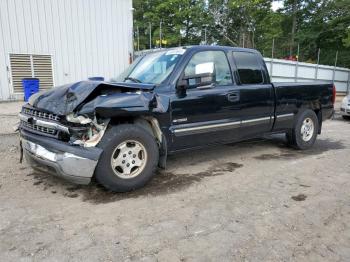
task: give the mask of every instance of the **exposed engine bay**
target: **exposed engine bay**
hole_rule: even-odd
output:
[[[70,138],[69,142],[75,145],[80,145],[86,147],[91,147],[96,146],[103,136],[109,122],[109,119],[106,119],[98,121],[96,116],[92,119],[81,116],[76,117],[72,114],[66,116],[67,121],[77,125],[69,128],[70,132]]]

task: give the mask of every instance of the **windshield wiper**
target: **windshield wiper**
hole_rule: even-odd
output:
[[[130,77],[126,77],[124,80],[124,81],[129,80],[130,80],[136,83],[142,83],[142,81],[136,78]]]

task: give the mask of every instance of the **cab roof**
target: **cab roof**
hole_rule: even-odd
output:
[[[216,50],[233,51],[247,51],[259,54],[261,53],[255,49],[246,48],[236,47],[227,46],[211,45],[193,45],[191,46],[183,46],[177,47],[165,48],[154,50],[152,51],[154,52],[158,52],[163,51],[180,49],[193,50],[199,50],[197,51],[210,49],[212,50]]]

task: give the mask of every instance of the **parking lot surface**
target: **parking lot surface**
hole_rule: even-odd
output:
[[[140,190],[124,194],[115,194],[106,191],[98,185],[77,186],[51,176],[34,172],[25,163],[19,164],[18,136],[8,127],[17,121],[13,114],[5,113],[0,116],[2,123],[0,130],[0,251],[1,261],[299,261],[350,261],[350,123],[338,117],[324,123],[323,131],[312,150],[298,151],[286,147],[283,135],[178,154],[168,158],[168,169],[159,171],[150,184]]]

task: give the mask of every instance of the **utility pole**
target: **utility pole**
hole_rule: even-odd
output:
[[[152,49],[152,25],[150,21],[149,24],[149,49]]]
[[[254,30],[256,29],[253,29],[252,32],[252,44],[253,50],[255,47],[255,31]]]
[[[338,51],[336,51],[336,54],[334,67],[338,66],[337,65],[338,55]]]
[[[335,78],[335,72],[337,64],[338,56],[338,51],[336,51],[335,61],[333,69],[332,80],[333,82]]]
[[[299,62],[300,46],[299,42],[298,44],[297,49],[297,61]]]
[[[320,54],[320,48],[318,48],[317,61],[317,63],[315,73],[315,80],[319,79],[318,78],[318,70],[319,66]]]
[[[137,40],[138,52],[140,49],[140,43],[139,32],[139,28],[137,25]]]
[[[273,77],[273,64],[274,60],[273,62],[274,56],[274,52],[275,40],[273,37],[272,44],[271,58],[270,65],[270,76]]]
[[[162,21],[160,21],[160,31],[159,36],[160,44],[160,48],[162,48]]]
[[[294,43],[295,39],[295,35],[297,23],[297,16],[298,4],[298,0],[294,0],[292,8],[292,28],[291,35],[290,50],[289,55],[292,56],[293,54]]]
[[[320,48],[318,48],[317,62],[317,65],[319,65],[320,57]]]
[[[297,53],[297,60],[295,64],[295,71],[294,80],[296,83],[298,78],[298,74],[299,58],[299,53],[300,49],[299,51],[300,46],[298,42]]]
[[[243,31],[243,37],[242,42],[243,40],[242,45],[243,43],[243,48],[245,48],[245,33]]]

